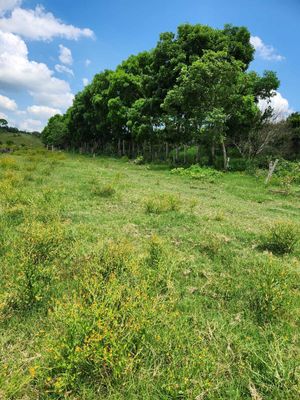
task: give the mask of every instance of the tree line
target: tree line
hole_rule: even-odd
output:
[[[260,99],[270,101],[280,83],[275,73],[267,70],[261,75],[248,69],[254,55],[254,49],[250,42],[250,34],[247,28],[225,25],[223,29],[215,29],[208,26],[185,24],[178,27],[176,34],[170,32],[162,33],[155,48],[129,57],[114,70],[106,70],[96,75],[91,83],[75,96],[73,104],[64,115],[56,115],[50,119],[42,134],[42,139],[46,145],[51,145],[67,149],[75,149],[80,151],[134,157],[141,155],[149,159],[168,159],[171,151],[176,160],[179,151],[186,153],[187,149],[193,148],[195,152],[195,161],[200,162],[203,157],[213,166],[219,156],[223,159],[223,167],[227,169],[229,154],[236,154],[245,159],[252,159],[265,152],[286,152],[288,157],[296,157],[300,155],[299,114],[295,113],[288,122],[276,122],[272,109],[269,105],[262,111],[258,105]],[[291,149],[286,149],[288,140]]]

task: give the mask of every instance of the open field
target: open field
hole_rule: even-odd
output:
[[[157,165],[135,165],[125,160],[74,155],[37,148],[0,156],[0,273],[0,399],[144,399],[253,399],[299,399],[299,293],[300,247],[297,241],[300,222],[300,189],[294,185],[285,194],[277,185],[265,187],[265,174],[222,173],[197,179],[172,174],[167,167]],[[271,229],[277,223],[278,238]]]
[[[0,130],[0,148],[4,148],[8,146],[10,147],[13,146],[20,146],[30,148],[40,147],[40,141],[37,137],[30,134],[11,133],[5,132],[1,132]]]

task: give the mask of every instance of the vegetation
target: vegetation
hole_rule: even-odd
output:
[[[263,111],[257,106],[261,98],[269,103],[279,85],[276,73],[267,70],[262,76],[248,70],[254,51],[247,28],[227,25],[222,29],[186,24],[178,27],[177,33],[163,33],[154,49],[128,58],[113,71],[107,70],[96,75],[92,83],[76,96],[73,104],[65,114],[52,116],[41,135],[45,149],[35,135],[24,135],[0,119],[0,399],[26,399],[117,400],[121,399],[204,400],[231,399],[298,400],[300,390],[299,349],[300,283],[299,200],[300,113],[294,113],[280,122],[270,106]]]
[[[250,33],[246,28],[227,25],[222,29],[214,29],[207,26],[186,24],[178,27],[177,33],[166,32],[162,34],[155,48],[130,57],[119,65],[114,71],[106,70],[96,75],[92,83],[76,96],[73,104],[65,114],[52,117],[42,133],[42,139],[45,144],[67,149],[75,149],[81,152],[125,156],[140,160],[171,160],[175,163],[193,164],[198,163],[215,166],[227,170],[231,165],[230,160],[236,158],[251,161],[260,157],[277,156],[293,159],[299,157],[299,115],[296,113],[284,122],[278,122],[278,117],[269,105],[263,112],[257,107],[260,99],[269,102],[279,85],[279,80],[274,72],[266,70],[262,76],[247,69],[253,58],[254,49],[250,43]],[[192,160],[187,156],[193,154]],[[183,153],[181,160],[179,154]]]
[[[10,155],[0,155],[0,393],[1,399],[152,399],[243,399],[296,400],[299,396],[299,290],[300,248],[298,239],[299,219],[299,169],[285,162],[268,185],[264,184],[267,171],[256,169],[249,173],[240,172],[222,173],[195,166],[183,173],[180,169],[172,173],[166,166],[151,164],[137,165],[126,160],[50,151],[37,147],[29,149],[17,149]],[[282,181],[289,179],[289,191],[282,190]]]

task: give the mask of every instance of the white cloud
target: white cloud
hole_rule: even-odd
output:
[[[24,131],[41,131],[43,127],[43,123],[39,120],[29,118],[22,121],[22,122],[18,124],[18,128]]]
[[[269,102],[266,100],[259,100],[259,104],[258,104],[261,111],[265,111],[267,107],[271,106],[273,109],[273,119],[277,122],[282,120],[288,117],[293,111],[290,107],[289,104],[288,100],[281,95],[282,94],[274,90],[273,94],[275,94],[271,98]]]
[[[9,17],[3,18],[0,19],[0,29],[6,32],[14,33],[32,40],[43,40],[45,41],[53,39],[55,37],[60,37],[72,40],[77,40],[81,37],[85,37],[90,38],[94,37],[93,31],[87,28],[83,29],[70,25],[65,24],[54,16],[52,13],[48,12],[41,6],[37,6],[34,10],[28,10],[20,8],[15,8]]]
[[[82,82],[83,80],[83,84],[84,86],[88,85],[89,81],[87,78],[83,78]]]
[[[7,11],[11,10],[20,5],[22,1],[23,0],[0,0],[0,15]]]
[[[53,77],[53,73],[46,64],[29,60],[27,47],[24,41],[17,36],[11,33],[5,33],[0,31],[0,85],[9,88],[20,91],[25,90],[31,95],[38,104],[56,108],[65,109],[72,104],[73,96],[69,85],[66,81]]]
[[[0,108],[10,111],[16,111],[18,107],[15,101],[5,96],[1,95],[0,96]]]
[[[87,67],[91,64],[91,60],[87,59],[85,61],[85,66]]]
[[[70,49],[60,44],[59,47],[60,52],[59,59],[60,60],[62,64],[71,65],[73,64],[73,61],[72,54]]]
[[[56,66],[55,64],[55,70],[59,73],[66,73],[71,75],[74,76],[73,70],[69,68],[64,65],[57,64]]]
[[[61,114],[61,111],[58,109],[45,106],[40,106],[34,105],[27,108],[27,112],[35,117],[42,119],[48,119],[54,115],[59,114]]]
[[[250,42],[255,49],[258,56],[263,59],[265,60],[272,61],[281,61],[285,59],[286,58],[282,56],[277,53],[276,49],[272,46],[264,44],[264,43],[260,37],[256,36],[252,36],[251,35]]]
[[[8,119],[7,115],[1,112],[0,113],[0,119],[3,119],[8,120]]]

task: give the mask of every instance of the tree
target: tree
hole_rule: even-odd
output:
[[[199,150],[201,146],[209,155],[213,164],[217,151],[222,151],[225,169],[227,164],[227,152],[230,146],[236,146],[244,157],[247,152],[255,155],[259,140],[259,130],[268,119],[271,112],[269,108],[261,114],[258,107],[259,100],[271,98],[279,84],[275,73],[268,71],[261,76],[253,72],[246,72],[255,51],[250,42],[250,34],[247,28],[225,25],[224,29],[216,29],[202,25],[183,24],[179,26],[176,33],[168,32],[162,33],[154,49],[131,56],[120,64],[114,71],[106,70],[96,75],[91,83],[75,96],[73,104],[61,120],[49,121],[49,131],[45,130],[44,140],[50,144],[63,137],[63,145],[93,151],[97,150],[104,152],[109,147],[113,153],[134,155],[135,146],[143,146],[144,150],[166,143],[166,155],[170,144],[177,146],[191,144],[196,144]],[[61,124],[63,135],[53,136],[57,123]]]
[[[290,115],[287,119],[287,121],[288,127],[291,133],[290,139],[291,143],[291,152],[290,152],[294,158],[298,158],[300,155],[300,112],[295,112]]]
[[[47,125],[42,132],[41,136],[43,143],[59,147],[65,145],[67,138],[68,132],[64,116],[57,114],[50,118]]]
[[[1,118],[0,121],[0,128],[3,128],[1,129],[6,128],[7,128],[8,124],[7,120],[3,118]]]

